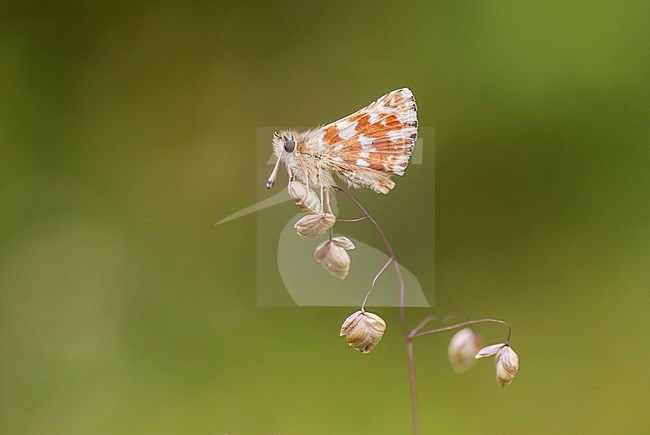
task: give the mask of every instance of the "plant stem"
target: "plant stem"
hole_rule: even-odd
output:
[[[411,331],[410,335],[412,336],[418,332],[431,321],[438,321],[445,322],[455,317],[461,317],[459,318],[465,317],[459,313],[450,313],[441,318],[435,315],[431,315],[426,317]]]
[[[358,200],[347,191],[338,187],[333,187],[337,190],[345,194],[360,210],[369,221],[373,224],[383,241],[395,267],[400,289],[400,316],[403,334],[406,341],[408,360],[412,409],[413,433],[419,435],[419,424],[418,407],[416,389],[412,336],[409,332],[407,327],[405,313],[405,288],[404,281],[400,266],[394,251],[383,230],[374,218],[368,212]]]
[[[411,399],[412,409],[412,419],[413,431],[414,435],[419,435],[419,422],[418,407],[416,390],[415,375],[414,359],[413,350],[413,345],[412,338],[408,337],[406,338],[407,346],[407,351],[409,364],[410,382]]]
[[[510,325],[506,322],[502,320],[495,319],[489,318],[481,319],[467,321],[451,325],[433,329],[425,330],[417,333],[417,328],[410,334],[410,338],[412,339],[429,334],[431,334],[456,329],[461,327],[479,323],[486,323],[486,322],[502,324],[508,328],[508,336],[506,342],[510,342],[511,333],[511,329]]]
[[[336,222],[338,223],[345,222],[350,223],[359,222],[367,219],[366,215],[361,217],[352,219],[339,219],[337,218]]]
[[[394,259],[395,258],[391,257],[377,274],[373,280],[371,286],[370,290],[367,293],[365,297],[361,306],[361,311],[364,312],[365,310],[365,305],[370,295],[374,289],[376,283],[378,279]]]
[[[383,230],[377,222],[354,196],[344,189],[335,186],[334,189],[345,194],[361,211],[365,216],[353,219],[341,219],[336,222],[357,222],[369,219],[383,240],[390,257],[388,261],[374,278],[371,287],[364,300],[361,309],[363,311],[368,298],[374,287],[377,280],[391,262],[394,264],[400,287],[400,315],[402,330],[406,343],[407,350],[411,393],[413,434],[419,435],[419,421],[414,362],[413,342],[415,338],[430,334],[447,331],[474,324],[483,323],[497,323],[508,327],[507,345],[511,339],[511,326],[503,320],[488,318],[459,322],[455,324],[427,330],[421,330],[430,322],[436,320],[444,322],[454,317],[464,317],[457,313],[452,313],[442,318],[433,315],[425,317],[412,331],[408,332],[405,313],[405,286],[401,268],[394,251]]]

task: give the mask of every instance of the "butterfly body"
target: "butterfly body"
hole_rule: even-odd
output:
[[[286,130],[274,133],[273,146],[278,162],[283,161],[291,179],[297,179],[307,185],[318,188],[330,188],[335,185],[334,173],[353,187],[368,187],[379,193],[389,193],[395,184],[390,175],[403,175],[411,156],[417,135],[417,116],[415,100],[411,91],[407,87],[390,93],[351,115],[321,127],[303,132]],[[269,188],[277,170],[277,165],[267,184]]]

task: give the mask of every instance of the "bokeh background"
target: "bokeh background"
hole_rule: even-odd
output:
[[[415,344],[422,433],[646,433],[650,431],[648,319],[650,277],[649,8],[647,1],[545,2],[494,1],[346,2],[181,2],[3,1],[0,14],[0,433],[80,433],[385,434],[410,433],[410,409],[405,352],[396,308],[376,308],[390,327],[374,353],[362,356],[346,346],[337,329],[351,308],[258,307],[255,240],[278,235],[257,234],[255,214],[215,227],[214,222],[258,200],[257,128],[317,125],[348,114],[390,90],[409,85],[418,99],[420,125],[436,128],[435,181],[408,171],[390,196],[360,195],[382,222],[399,255],[416,270],[434,271],[430,256],[418,254],[435,243],[435,314],[460,311],[471,317],[492,316],[509,320],[514,327],[513,346],[521,356],[520,374],[507,390],[496,385],[492,360],[461,376],[454,375],[445,357],[449,335],[428,337]],[[420,207],[421,198],[435,200],[435,234],[415,234],[434,220],[434,210]],[[360,226],[353,235],[381,247],[371,230]],[[265,211],[285,218],[296,212],[287,203]],[[488,343],[503,339],[502,329],[481,328]],[[411,324],[430,311],[412,308]]]

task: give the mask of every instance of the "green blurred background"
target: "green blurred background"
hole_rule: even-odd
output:
[[[366,206],[377,213],[399,254],[415,268],[433,270],[412,242],[419,222],[431,222],[433,215],[422,212],[418,198],[435,198],[435,314],[461,311],[469,317],[492,316],[509,320],[514,328],[512,344],[521,357],[520,375],[506,391],[496,385],[492,360],[461,376],[454,375],[445,357],[449,335],[428,337],[415,344],[422,433],[648,433],[650,262],[649,6],[647,1],[545,2],[422,1],[418,2],[179,2],[3,1],[0,14],[0,433],[72,433],[393,434],[410,432],[410,410],[405,353],[396,308],[376,308],[389,324],[388,334],[373,353],[363,357],[347,347],[337,330],[351,308],[259,308],[256,301],[256,237],[278,237],[257,233],[254,214],[216,227],[212,223],[257,201],[257,127],[317,125],[347,114],[393,89],[409,85],[418,99],[420,124],[436,129],[435,181],[406,174],[390,196],[363,194]],[[502,339],[502,329],[481,328],[488,343]],[[430,311],[413,308],[408,317],[413,323]],[[296,211],[286,204],[271,209],[288,216]],[[373,244],[372,232],[354,234]]]

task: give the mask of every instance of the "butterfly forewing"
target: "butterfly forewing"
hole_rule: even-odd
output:
[[[411,156],[417,135],[417,114],[414,96],[407,87],[389,93],[366,107],[344,118],[323,127],[324,134],[323,139],[326,145],[324,156],[334,164],[338,163],[344,167],[349,165],[392,174],[403,175]],[[347,171],[341,171],[344,178]]]

